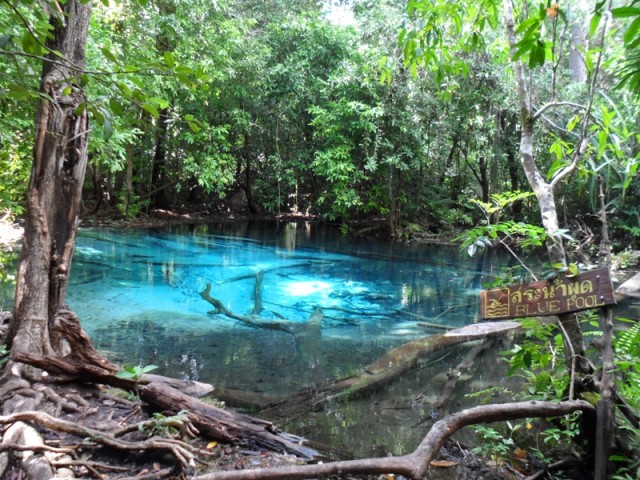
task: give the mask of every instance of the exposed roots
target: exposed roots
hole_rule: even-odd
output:
[[[169,453],[183,471],[195,467],[196,454],[207,456],[207,452],[194,447],[184,442],[170,438],[153,437],[140,441],[134,441],[118,438],[111,433],[82,425],[78,423],[61,419],[40,411],[26,411],[0,417],[0,425],[8,425],[23,422],[52,431],[69,434],[82,439],[82,446],[100,445],[122,451],[134,452],[135,454],[146,453]],[[1,450],[32,451],[47,451],[68,454],[77,462],[78,457],[73,448],[67,447],[56,448],[45,445],[4,445]],[[83,466],[90,470],[98,468],[101,464],[94,462],[83,462]]]

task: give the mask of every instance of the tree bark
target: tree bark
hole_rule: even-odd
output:
[[[165,384],[153,382],[140,388],[140,396],[142,400],[163,410],[168,410],[173,412],[186,411],[189,419],[193,424],[204,436],[223,441],[239,444],[252,449],[267,449],[278,452],[292,454],[309,460],[319,455],[317,451],[303,445],[303,438],[284,433],[271,423],[254,417],[221,409],[188,396]]]
[[[64,352],[64,343],[58,335],[52,334],[54,321],[64,302],[78,224],[78,214],[87,161],[88,115],[82,107],[86,99],[78,78],[85,64],[85,47],[92,4],[83,4],[78,0],[68,0],[62,7],[60,14],[53,14],[50,21],[53,27],[52,36],[47,45],[53,51],[60,52],[64,59],[51,53],[46,57],[57,62],[44,61],[40,91],[42,95],[37,120],[37,130],[27,202],[24,241],[18,272],[13,316],[8,339],[13,353],[23,352],[44,355]]]

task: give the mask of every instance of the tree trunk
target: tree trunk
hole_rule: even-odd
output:
[[[572,80],[577,83],[586,83],[588,79],[588,72],[585,60],[582,51],[586,46],[587,42],[587,36],[584,30],[581,26],[576,24],[572,26],[571,35],[569,57],[569,68]]]
[[[151,204],[153,208],[162,209],[167,207],[165,189],[161,188],[166,182],[166,158],[168,127],[167,121],[168,119],[168,109],[161,109],[156,129],[156,144],[152,167],[152,186]]]
[[[27,201],[24,241],[17,277],[14,311],[8,338],[13,353],[25,352],[44,355],[63,352],[63,343],[53,327],[55,317],[63,306],[78,224],[78,213],[87,161],[88,116],[85,110],[77,108],[86,101],[78,77],[85,64],[85,46],[92,4],[83,4],[78,0],[68,0],[62,7],[61,16],[52,16],[50,21],[53,27],[52,36],[47,45],[52,51],[61,52],[63,57],[50,53],[44,63],[40,90],[42,94],[37,120],[36,140]]]
[[[547,235],[547,250],[550,263],[566,265],[567,261],[562,238],[558,233],[559,227],[557,209],[555,201],[553,185],[546,182],[536,163],[534,152],[534,134],[535,118],[525,80],[523,66],[520,60],[513,60],[512,64],[520,109],[521,132],[520,147],[520,160],[528,182],[537,199],[541,211],[542,223]],[[591,372],[587,359],[582,332],[575,314],[564,314],[559,317],[561,325],[566,335],[565,342],[568,368],[572,371],[585,375]],[[512,55],[517,51],[517,42],[511,0],[503,0],[507,33]]]

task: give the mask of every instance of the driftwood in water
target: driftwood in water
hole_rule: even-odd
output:
[[[358,398],[377,390],[396,380],[400,376],[418,365],[420,359],[432,353],[447,347],[471,341],[483,339],[520,331],[521,327],[519,322],[501,321],[503,322],[487,322],[466,326],[443,334],[426,337],[404,344],[389,351],[372,363],[363,368],[358,374],[332,381],[317,388],[305,390],[282,401],[269,406],[263,412],[277,417],[282,416],[296,416],[319,409],[328,402],[334,400]]]
[[[244,446],[253,449],[266,449],[277,452],[292,454],[305,459],[311,459],[318,456],[318,452],[302,445],[303,439],[299,437],[282,432],[270,422],[246,415],[218,408],[181,393],[177,390],[165,384],[152,383],[140,388],[140,396],[142,400],[163,410],[168,410],[173,412],[186,411],[190,421],[203,435],[219,440]]]
[[[234,319],[253,327],[257,328],[283,331],[287,333],[292,333],[290,327],[293,322],[268,320],[260,317],[254,313],[247,315],[236,314],[225,307],[223,303],[210,295],[211,289],[211,284],[207,282],[205,289],[199,294],[203,299],[215,307],[214,314],[223,314],[229,318]],[[260,289],[254,289],[255,303],[254,312],[259,304],[261,309],[262,301],[259,293]]]
[[[425,477],[433,461],[446,440],[458,430],[468,425],[518,419],[522,418],[563,416],[581,410],[584,414],[595,415],[595,407],[586,401],[575,400],[556,403],[531,401],[479,406],[450,415],[435,423],[419,445],[411,454],[397,457],[384,457],[342,461],[320,464],[212,473],[199,476],[193,480],[287,480],[314,478],[320,476],[339,475],[342,479],[349,475],[366,474],[384,475],[396,474],[417,480]]]

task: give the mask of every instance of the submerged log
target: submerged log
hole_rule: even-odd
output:
[[[213,313],[218,314],[223,314],[229,318],[234,319],[253,327],[257,328],[283,331],[287,333],[291,333],[290,326],[293,322],[267,320],[254,314],[248,315],[242,315],[234,313],[224,306],[224,304],[219,300],[210,295],[211,289],[211,284],[207,283],[204,290],[199,294],[203,299],[212,305],[215,309]],[[256,305],[258,305],[258,300],[256,297]],[[260,305],[262,304],[261,298],[259,301]]]
[[[469,325],[443,334],[426,337],[404,344],[389,351],[375,361],[365,367],[357,374],[329,382],[314,389],[308,389],[298,393],[284,400],[273,404],[261,411],[275,417],[296,416],[318,410],[327,403],[331,401],[360,398],[370,393],[381,389],[418,365],[421,358],[446,347],[457,345],[462,343],[494,337],[510,333],[518,333],[521,329],[521,323],[512,321],[500,321]]]

